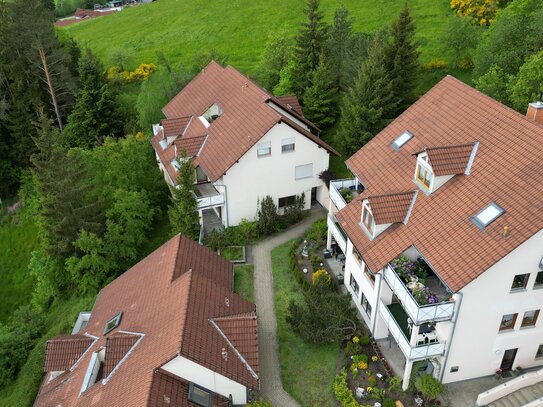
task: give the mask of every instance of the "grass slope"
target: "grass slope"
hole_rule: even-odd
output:
[[[241,296],[250,302],[254,302],[254,266],[251,264],[244,264],[242,265],[236,265],[234,268],[234,291]]]
[[[38,244],[37,229],[31,220],[18,220],[18,217],[12,215],[0,220],[0,297],[2,300],[0,304],[0,322],[6,321],[11,312],[16,309],[20,305],[28,302],[31,296],[33,285],[33,279],[28,273],[28,266],[31,252],[36,249]]]
[[[158,0],[150,4],[126,9],[119,13],[82,22],[65,28],[82,46],[88,46],[106,62],[111,50],[118,48],[133,52],[136,63],[156,61],[155,50],[161,50],[173,62],[183,62],[188,64],[196,52],[214,49],[228,57],[228,62],[246,74],[255,75],[259,59],[269,34],[282,29],[293,36],[304,18],[303,9],[306,1],[276,0],[217,0],[213,2],[198,0]],[[355,18],[355,29],[370,32],[390,23],[399,13],[406,0],[321,0],[321,7],[328,22],[332,21],[334,10],[343,3]],[[422,61],[440,57],[438,42],[439,35],[450,12],[449,0],[407,0],[417,24],[417,36],[422,52]]]
[[[304,406],[317,406],[326,407],[335,405],[332,393],[331,387],[335,374],[336,363],[338,358],[339,348],[338,344],[320,345],[313,345],[305,342],[292,332],[285,319],[288,305],[291,300],[302,301],[301,288],[289,269],[289,251],[292,241],[275,248],[272,252],[272,269],[273,275],[276,317],[283,385],[285,389],[289,393]]]

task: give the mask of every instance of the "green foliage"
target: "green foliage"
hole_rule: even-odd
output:
[[[319,219],[313,223],[308,231],[306,232],[305,237],[308,241],[312,241],[318,244],[322,243],[326,239],[328,230],[327,225],[326,219]]]
[[[179,162],[179,169],[177,181],[177,187],[173,189],[172,204],[169,209],[169,215],[172,228],[172,233],[176,234],[180,233],[191,239],[197,241],[199,237],[200,226],[199,219],[198,206],[195,193],[195,175],[192,159],[187,158],[183,155]]]
[[[286,65],[282,67],[279,73],[279,82],[274,86],[273,90],[273,94],[277,96],[287,95],[293,93],[295,87],[294,80],[295,82],[294,72],[296,68],[296,63],[292,57]]]
[[[77,94],[76,103],[68,118],[68,123],[64,131],[65,140],[68,146],[75,147],[89,148],[96,144],[101,144],[105,137],[120,137],[123,132],[123,118],[118,109],[116,96],[106,80],[103,66],[96,56],[87,49],[79,62],[79,70],[80,88]]]
[[[509,76],[502,69],[497,66],[493,65],[485,74],[474,80],[477,89],[489,96],[503,103],[508,104],[508,88]]]
[[[371,375],[367,377],[367,379],[370,386],[372,387],[376,387],[378,382],[377,378],[375,376]]]
[[[110,52],[108,58],[108,62],[110,66],[119,67],[120,71],[124,71],[128,70],[133,66],[135,62],[135,58],[133,52],[129,49],[121,47],[114,47]]]
[[[440,381],[429,374],[424,374],[416,378],[415,385],[418,390],[422,392],[423,396],[427,399],[431,400],[435,399],[445,391],[445,387]]]
[[[362,346],[366,346],[369,345],[370,341],[370,340],[369,336],[365,335],[360,337],[360,343]]]
[[[329,126],[334,123],[336,114],[335,101],[336,90],[333,83],[331,73],[333,70],[328,64],[322,53],[319,62],[310,79],[310,86],[305,90],[305,94],[303,99],[304,111],[305,116],[318,126],[323,127]]]
[[[401,379],[395,376],[392,376],[388,382],[388,387],[390,391],[394,392],[398,392],[402,390],[402,383]]]
[[[294,202],[294,204],[289,206],[284,209],[284,214],[282,218],[286,223],[288,225],[294,224],[298,222],[303,219],[304,215],[303,211],[305,206],[305,192],[300,195],[296,195]]]
[[[275,88],[279,82],[281,77],[281,72],[287,65],[292,54],[293,42],[285,30],[281,30],[277,31],[273,31],[268,38],[263,52],[261,56],[259,70],[259,76],[260,82],[264,88],[271,90]]]
[[[223,66],[227,65],[228,57],[224,55],[220,52],[213,48],[209,50],[199,50],[194,56],[192,62],[192,72],[200,72],[204,68],[212,61],[214,61]]]
[[[312,76],[319,63],[320,57],[324,49],[328,33],[328,27],[324,20],[324,16],[320,8],[320,0],[307,0],[306,8],[304,10],[307,19],[301,25],[296,40],[293,57],[295,62],[292,74],[292,89],[296,95],[303,100],[306,91],[311,85]]]
[[[362,351],[362,347],[360,343],[358,342],[349,341],[346,345],[345,348],[345,356],[348,358],[360,354]]]
[[[342,407],[359,407],[359,404],[356,400],[354,396],[347,383],[347,374],[344,369],[334,378],[333,388],[334,394],[337,400],[338,400]]]
[[[43,321],[40,314],[27,305],[16,310],[10,318],[8,323],[4,325],[0,325],[0,388],[7,385],[15,379],[22,366],[26,362],[29,353],[38,339],[42,334],[44,327]]]
[[[469,20],[461,17],[453,17],[448,20],[441,37],[441,50],[443,54],[447,56],[452,63],[453,66],[459,66],[459,64],[463,59],[472,58],[474,50],[478,43],[480,31],[474,25],[470,24]]]
[[[260,399],[260,400],[249,403],[248,406],[259,407],[274,407],[272,403],[265,400]]]
[[[374,48],[362,65],[357,78],[353,85],[343,97],[343,102],[337,135],[338,142],[341,144],[344,154],[348,156],[353,154],[383,128],[387,125],[396,108],[392,83],[389,79],[384,60],[383,44],[374,43]]]
[[[254,302],[254,266],[251,264],[244,264],[240,265],[236,265],[234,268],[234,292],[240,295],[244,298],[249,301]]]
[[[355,42],[353,30],[354,19],[343,4],[336,9],[330,30],[330,34],[326,46],[326,57],[329,67],[333,67],[329,73],[333,87],[342,91],[347,90],[357,70],[355,66],[353,51],[355,51]]]
[[[392,399],[388,398],[384,398],[382,401],[382,407],[395,407],[395,401]]]
[[[520,68],[517,77],[511,80],[508,87],[509,100],[511,101],[513,107],[520,112],[524,113],[527,109],[528,103],[540,100],[540,96],[543,92],[543,51],[540,52],[529,57],[525,63]]]
[[[237,261],[235,260],[241,261],[245,260],[243,254],[243,247],[241,246],[227,246],[222,249],[220,254],[228,260],[233,261]]]
[[[500,12],[496,20],[483,35],[474,55],[475,75],[480,76],[484,74],[493,66],[500,68],[505,74],[516,74],[529,55],[533,54],[543,47],[543,31],[541,27],[543,23],[543,11],[540,0],[515,0],[506,8]]]
[[[278,219],[277,208],[271,196],[266,196],[261,201],[258,209],[257,218],[257,223],[258,229],[260,234],[265,235],[271,234],[277,231],[279,226],[278,223]]]
[[[397,102],[395,113],[393,117],[405,110],[409,105],[415,101],[415,89],[417,85],[419,68],[419,64],[418,60],[419,56],[418,45],[415,39],[415,35],[416,31],[414,22],[406,2],[404,7],[400,13],[398,19],[394,21],[391,27],[391,41],[385,52],[385,64],[389,79],[392,85],[393,100]]]
[[[61,281],[65,278],[60,275],[64,271],[58,261],[46,253],[42,250],[36,250],[31,253],[31,257],[28,266],[28,273],[35,279],[35,286],[32,295],[32,305],[40,309],[47,309],[52,299],[58,296],[59,293],[57,281]]]

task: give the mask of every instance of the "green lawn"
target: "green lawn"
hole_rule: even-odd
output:
[[[257,72],[259,58],[270,33],[283,30],[292,35],[297,31],[299,24],[304,18],[303,9],[306,1],[276,0],[218,0],[211,2],[200,0],[159,0],[150,4],[126,9],[119,13],[78,23],[66,28],[82,46],[88,46],[106,61],[111,51],[117,47],[133,52],[136,63],[156,61],[155,50],[161,50],[173,62],[189,63],[196,52],[214,49],[228,57],[228,62],[246,74],[253,75]],[[321,6],[327,21],[331,22],[335,9],[343,3],[355,18],[355,28],[368,33],[392,22],[397,16],[406,0],[321,0]],[[439,36],[450,13],[450,0],[407,0],[412,10],[417,26],[417,36],[422,52],[422,61],[440,57]]]
[[[86,297],[82,298],[75,298],[65,301],[60,301],[54,304],[48,312],[44,314],[47,330],[43,338],[39,340],[36,346],[31,352],[27,361],[20,372],[16,381],[12,384],[0,390],[0,406],[19,407],[27,407],[32,405],[36,396],[37,392],[43,376],[42,372],[45,344],[47,340],[60,334],[69,334],[77,318],[79,312],[91,310],[95,299],[94,297]]]
[[[38,244],[37,229],[34,223],[30,220],[19,220],[19,216],[12,215],[0,220],[0,297],[2,300],[0,304],[0,322],[5,321],[12,311],[16,309],[20,305],[28,302],[31,296],[33,285],[33,280],[28,273],[28,265],[31,252],[36,249]]]
[[[301,288],[289,269],[289,249],[292,242],[289,242],[276,248],[272,252],[272,262],[274,286],[275,306],[276,311],[282,380],[284,388],[289,393],[304,406],[335,406],[331,388],[335,374],[335,370],[339,352],[339,344],[317,346],[306,343],[292,332],[285,319],[287,308],[290,300],[301,300]]]
[[[234,291],[241,296],[249,301],[254,302],[254,266],[251,264],[244,264],[242,265],[238,265],[234,267]]]

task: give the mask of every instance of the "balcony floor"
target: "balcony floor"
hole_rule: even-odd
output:
[[[219,195],[219,193],[212,183],[208,182],[206,183],[196,184],[195,187],[195,192],[198,198],[204,197],[211,196]]]
[[[398,303],[394,303],[387,306],[389,310],[398,324],[405,336],[409,341],[411,334],[408,328],[408,316],[402,306]]]

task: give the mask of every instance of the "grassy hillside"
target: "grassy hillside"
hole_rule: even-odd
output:
[[[153,3],[126,9],[119,13],[76,24],[65,28],[83,45],[87,45],[105,61],[112,49],[121,48],[132,51],[135,56],[135,63],[156,61],[155,50],[162,50],[172,62],[189,62],[196,52],[214,49],[227,56],[230,64],[249,75],[255,74],[261,52],[270,33],[283,29],[293,35],[303,19],[304,0],[217,0],[212,2],[199,0],[158,0]],[[355,18],[355,29],[368,32],[389,24],[398,14],[405,0],[320,0],[327,21],[331,21],[335,10],[341,4],[345,4]],[[450,11],[449,0],[407,0],[417,24],[418,38],[421,48],[423,61],[439,57],[438,40],[439,34]]]

